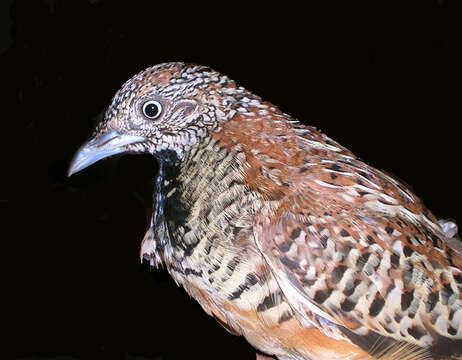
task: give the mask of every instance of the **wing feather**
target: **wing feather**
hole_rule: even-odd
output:
[[[462,301],[460,277],[461,259],[458,253],[446,246],[444,233],[428,216],[413,213],[410,208],[395,204],[386,206],[382,203],[375,207],[369,204],[358,207],[326,207],[325,203],[336,205],[333,197],[325,199],[324,203],[314,201],[315,197],[311,191],[307,196],[300,194],[284,199],[276,209],[262,215],[254,233],[257,245],[276,277],[283,292],[301,320],[316,326],[320,318],[339,327],[348,339],[379,359],[425,359],[442,351],[443,339],[450,339],[455,354],[460,350],[462,343]]]

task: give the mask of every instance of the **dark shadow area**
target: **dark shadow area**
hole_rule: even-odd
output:
[[[90,1],[63,0],[6,1],[0,60],[2,87],[2,162],[0,199],[5,282],[2,289],[5,334],[0,357],[6,359],[253,359],[256,353],[243,339],[230,335],[179,288],[162,269],[150,273],[148,266],[139,264],[139,245],[148,224],[156,165],[154,159],[142,155],[104,161],[69,179],[65,173],[74,152],[88,137],[114,93],[124,81],[147,66],[166,61],[196,62],[213,67],[307,124],[314,125],[376,167],[390,172],[409,184],[439,218],[454,218],[461,224],[460,137],[457,125],[461,117],[459,93],[460,39],[456,39],[454,27],[460,16],[448,0],[378,6],[320,2],[301,7],[268,4],[259,6],[229,2],[206,6],[198,3]]]

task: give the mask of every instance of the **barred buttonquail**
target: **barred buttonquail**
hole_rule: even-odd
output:
[[[150,153],[159,161],[154,210],[150,227],[142,242],[141,256],[155,266],[163,264],[178,283],[230,332],[243,336],[257,349],[281,359],[462,359],[462,251],[454,244],[454,223],[438,222],[413,193],[398,181],[361,161],[350,152],[315,128],[304,125],[221,74],[206,67],[180,63],[166,63],[149,68],[130,79],[117,93],[92,138],[75,155],[68,174],[73,174],[101,159],[120,153]]]

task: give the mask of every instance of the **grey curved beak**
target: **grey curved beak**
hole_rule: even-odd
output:
[[[125,134],[119,134],[116,130],[112,130],[100,136],[91,139],[86,143],[77,151],[72,160],[68,172],[68,177],[75,173],[82,170],[100,160],[108,157],[114,155],[125,152],[124,146],[147,140],[143,137]]]

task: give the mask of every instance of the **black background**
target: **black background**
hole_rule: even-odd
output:
[[[211,4],[143,1],[7,1],[2,3],[1,64],[2,185],[0,189],[2,262],[2,324],[8,334],[2,336],[1,358],[104,358],[111,359],[254,358],[254,350],[242,339],[228,334],[192,300],[162,270],[151,272],[138,259],[139,244],[146,230],[156,165],[155,160],[142,155],[101,162],[68,179],[65,171],[74,152],[87,137],[116,90],[125,80],[144,68],[165,61],[185,61],[210,65],[307,124],[315,125],[368,162],[406,181],[438,217],[461,219],[460,136],[457,126],[461,119],[458,46],[460,42],[455,26],[461,14],[451,1],[315,2],[298,7],[287,3],[216,2]]]

